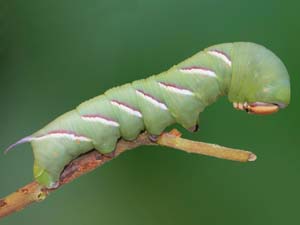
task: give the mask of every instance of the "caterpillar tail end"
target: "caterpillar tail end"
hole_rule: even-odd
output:
[[[27,143],[31,141],[32,141],[33,138],[30,136],[23,138],[15,143],[11,145],[5,150],[4,149],[4,154],[6,154],[17,146],[23,144],[23,143]]]

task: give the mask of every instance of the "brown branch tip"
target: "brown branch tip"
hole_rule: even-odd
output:
[[[94,150],[82,155],[67,165],[61,175],[58,187],[54,189],[48,189],[42,186],[35,181],[24,186],[13,193],[0,200],[0,218],[4,217],[21,210],[34,202],[38,202],[43,200],[52,192],[75,179],[95,169],[105,163],[116,157],[125,151],[144,145],[158,145],[170,147],[190,153],[200,154],[230,160],[242,162],[255,161],[257,156],[251,152],[235,149],[225,147],[213,144],[193,141],[181,138],[181,133],[175,129],[170,132],[163,133],[155,141],[145,132],[139,135],[137,139],[133,141],[120,140],[117,144],[116,150],[111,154],[104,155],[95,150]]]

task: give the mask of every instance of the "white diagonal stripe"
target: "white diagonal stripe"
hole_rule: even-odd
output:
[[[83,136],[78,136],[74,134],[68,133],[51,133],[38,137],[33,137],[32,140],[36,140],[37,141],[46,139],[51,138],[64,138],[76,141],[82,141],[89,142],[92,140],[88,138]]]
[[[208,52],[209,54],[214,56],[220,59],[226,63],[227,65],[231,67],[232,63],[231,61],[226,54],[216,50],[209,50]]]
[[[142,118],[142,114],[138,111],[131,108],[119,102],[113,100],[112,99],[111,104],[126,112],[131,115],[141,118]]]
[[[138,90],[136,90],[136,93],[144,99],[154,105],[161,109],[165,110],[169,110],[168,109],[166,105],[151,97]]]
[[[191,96],[195,94],[189,90],[180,88],[165,84],[161,82],[159,82],[159,86],[169,91],[180,94],[185,95],[189,95]]]
[[[212,77],[216,77],[216,73],[214,71],[207,69],[199,67],[191,67],[189,68],[182,68],[179,70],[183,73],[190,74],[197,74],[204,75]]]
[[[86,121],[92,122],[96,122],[101,123],[105,125],[117,127],[121,126],[119,124],[119,123],[116,122],[99,116],[81,116],[82,119]]]

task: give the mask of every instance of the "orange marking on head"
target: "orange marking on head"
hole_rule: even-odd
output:
[[[275,105],[260,105],[256,106],[248,106],[249,113],[262,115],[266,115],[274,113],[278,111],[279,110],[279,106]]]

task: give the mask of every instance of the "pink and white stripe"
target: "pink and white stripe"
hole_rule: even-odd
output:
[[[119,127],[120,126],[119,123],[109,118],[96,114],[91,114],[93,115],[82,115],[81,118],[86,121],[92,122],[99,123],[106,125],[115,127]]]
[[[60,130],[55,130],[57,131],[52,131],[44,135],[43,135],[36,137],[30,136],[23,138],[15,143],[9,146],[4,152],[6,153],[18,145],[29,142],[33,141],[48,140],[46,139],[57,138],[63,138],[68,139],[74,141],[81,142],[91,142],[93,141],[89,138],[75,133],[70,131]]]
[[[136,90],[137,95],[141,96],[142,98],[159,108],[163,110],[168,110],[167,106],[165,104],[161,102],[151,95],[144,92],[140,90]]]
[[[227,54],[218,50],[209,50],[208,53],[209,54],[216,57],[220,59],[224,62],[229,66],[231,67],[232,65],[232,63],[230,59],[227,55]]]
[[[215,72],[209,69],[203,67],[197,66],[193,66],[191,67],[187,67],[179,69],[180,72],[188,74],[195,74],[204,75],[212,77],[216,77],[217,76]]]
[[[193,92],[187,89],[179,87],[173,84],[169,84],[164,82],[158,82],[159,86],[169,91],[179,94],[193,96],[194,94]]]
[[[129,114],[137,117],[142,118],[142,116],[141,112],[126,104],[122,102],[120,102],[116,100],[110,100],[111,104],[117,107],[123,111],[127,112]]]
[[[45,135],[37,137],[32,137],[31,140],[36,141],[52,138],[64,138],[69,139],[75,141],[91,142],[92,141],[91,139],[81,135],[79,135],[75,133],[70,131],[59,130],[57,131],[52,131]]]

